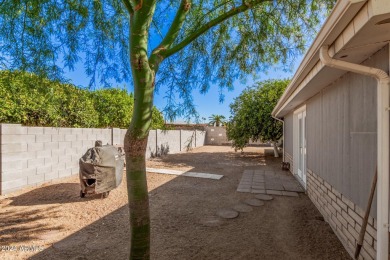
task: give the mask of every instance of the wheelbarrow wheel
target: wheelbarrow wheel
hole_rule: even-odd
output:
[[[103,198],[107,198],[109,194],[109,191],[105,192],[103,192],[102,195]]]
[[[84,198],[86,194],[84,192],[80,191],[80,197],[83,198]]]

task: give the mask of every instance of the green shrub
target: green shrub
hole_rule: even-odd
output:
[[[86,90],[81,89],[70,84],[66,84],[56,81],[51,81],[29,73],[17,71],[13,72],[7,71],[0,71],[0,122],[11,123],[19,123],[28,126],[45,126],[68,127],[91,127],[96,126],[98,118],[97,112],[95,111],[90,93]]]
[[[107,89],[102,89],[94,91],[92,94],[94,98],[94,103],[95,109],[99,115],[98,126],[103,128],[110,127],[127,128],[130,124],[134,101],[133,100],[133,95],[131,92],[130,94],[125,90],[117,88],[111,88]]]
[[[109,127],[126,128],[129,126],[133,109],[134,99],[132,94],[123,89],[115,88],[100,89],[95,91],[91,91],[77,87],[71,84],[62,83],[58,81],[52,81],[42,78],[30,73],[17,71],[0,71],[0,123],[17,123],[28,126],[82,127],[94,127],[105,128]],[[162,113],[155,107],[153,107],[152,116],[152,129],[160,128],[164,129],[164,119]]]
[[[165,125],[165,121],[162,113],[154,106],[152,110],[152,118],[151,129],[166,129]]]

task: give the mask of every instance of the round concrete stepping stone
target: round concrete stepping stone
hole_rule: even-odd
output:
[[[262,206],[264,205],[264,202],[260,200],[255,198],[250,198],[252,199],[247,199],[243,201],[245,203],[251,206],[257,206],[255,207]]]
[[[254,197],[257,199],[258,199],[266,201],[273,200],[273,197],[269,195],[263,194],[259,194]]]
[[[254,209],[252,207],[248,205],[243,203],[238,203],[240,204],[235,204],[237,205],[233,206],[233,209],[239,212],[250,212]]]
[[[223,218],[228,219],[232,219],[238,217],[239,214],[240,213],[232,209],[221,209],[217,211],[217,215]]]

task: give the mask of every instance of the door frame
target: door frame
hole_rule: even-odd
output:
[[[307,155],[307,139],[306,128],[307,130],[306,123],[306,105],[303,105],[294,111],[293,122],[293,172],[296,178],[303,186],[306,190]],[[300,137],[301,129],[303,132],[303,141],[302,154],[300,151]],[[300,162],[300,157],[303,153],[302,163],[302,167],[301,172],[299,168]],[[299,119],[302,119],[303,126],[302,130],[299,124]]]

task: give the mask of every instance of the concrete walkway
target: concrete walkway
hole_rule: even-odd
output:
[[[238,186],[237,191],[240,192],[255,193],[275,195],[292,196],[299,196],[297,192],[304,192],[304,189],[300,185],[296,179],[288,172],[279,171],[253,170],[245,170]]]
[[[146,168],[146,171],[149,172],[162,174],[177,175],[191,177],[203,178],[210,179],[218,180],[222,178],[224,176],[219,174],[204,173],[187,171],[174,170],[170,169],[162,169],[150,168]]]

